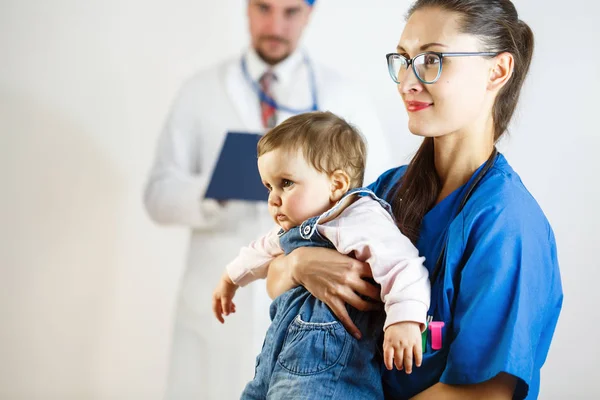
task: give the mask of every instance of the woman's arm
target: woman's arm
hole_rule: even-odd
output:
[[[345,305],[349,304],[361,311],[370,310],[379,307],[379,303],[372,303],[364,300],[358,295],[363,295],[379,301],[379,289],[362,278],[372,277],[369,265],[331,249],[311,247],[301,247],[286,256],[278,256],[269,266],[267,280],[267,289],[271,298],[275,298],[291,288],[301,285],[317,298],[327,304],[349,332],[357,338],[361,337],[360,332],[350,318]]]
[[[478,384],[466,385],[449,385],[439,382],[411,399],[414,400],[435,400],[439,399],[452,400],[486,399],[487,400],[512,400],[517,381],[514,376],[504,373],[500,373],[495,377],[487,381]]]
[[[271,299],[274,299],[292,288],[299,286],[299,284],[293,277],[291,273],[292,269],[290,264],[292,255],[289,256],[281,255],[271,261],[268,267],[267,280],[267,292]]]
[[[460,285],[453,301],[451,329],[446,332],[448,346],[446,364],[439,381],[449,384],[470,385],[458,388],[474,393],[473,397],[489,398],[484,390],[490,390],[492,395],[513,394],[517,398],[525,398],[528,392],[536,398],[539,381],[539,371],[546,357],[560,309],[562,294],[554,239],[544,215],[527,191],[515,191],[498,199],[493,196],[474,198],[473,209],[466,207],[461,240],[465,249],[461,256],[464,264],[450,273],[460,277]],[[485,184],[499,186],[498,181],[491,180]],[[497,377],[488,382],[491,376]]]

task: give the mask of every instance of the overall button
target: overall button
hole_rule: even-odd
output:
[[[304,227],[303,232],[306,236],[307,235],[310,233],[311,229],[311,227],[307,225],[307,226]]]

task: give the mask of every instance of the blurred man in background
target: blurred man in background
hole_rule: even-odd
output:
[[[227,132],[262,133],[292,115],[315,110],[329,110],[354,124],[364,135],[368,144],[368,157],[365,185],[391,166],[388,148],[374,110],[363,94],[337,72],[319,65],[303,50],[298,48],[298,43],[313,11],[314,0],[249,0],[247,8],[251,45],[242,55],[195,75],[182,86],[173,105],[160,137],[155,160],[145,189],[145,204],[151,218],[161,224],[181,225],[192,228],[186,270],[181,284],[173,336],[166,399],[238,399],[245,384],[253,377],[254,361],[269,323],[268,310],[270,302],[263,283],[239,293],[237,314],[221,326],[211,312],[211,293],[226,264],[242,246],[272,228],[273,223],[264,204],[232,200],[224,203],[203,198]],[[231,177],[230,185],[236,185],[235,177]]]

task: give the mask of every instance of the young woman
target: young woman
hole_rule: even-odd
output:
[[[540,370],[546,358],[562,304],[562,290],[553,231],[539,206],[504,157],[495,150],[495,143],[505,132],[513,114],[533,53],[533,35],[509,0],[418,0],[411,9],[396,52],[387,55],[389,70],[408,111],[410,132],[425,139],[409,165],[385,172],[370,188],[391,204],[399,227],[416,245],[425,261],[431,279],[430,334],[425,345],[422,365],[411,369],[412,360],[404,354],[405,368],[384,372],[385,398],[446,399],[483,398],[487,399],[538,398]],[[378,290],[361,278],[369,277],[369,268],[363,263],[328,249],[301,248],[272,262],[269,268],[268,284],[270,295],[274,297],[300,284],[329,306],[351,333],[358,333],[348,314],[347,305],[362,310],[373,306],[358,295],[378,298]]]

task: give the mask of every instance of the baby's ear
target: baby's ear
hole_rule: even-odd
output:
[[[335,202],[339,201],[343,196],[349,190],[350,184],[350,178],[346,172],[341,170],[337,170],[330,174],[331,191],[330,189],[330,201]]]

